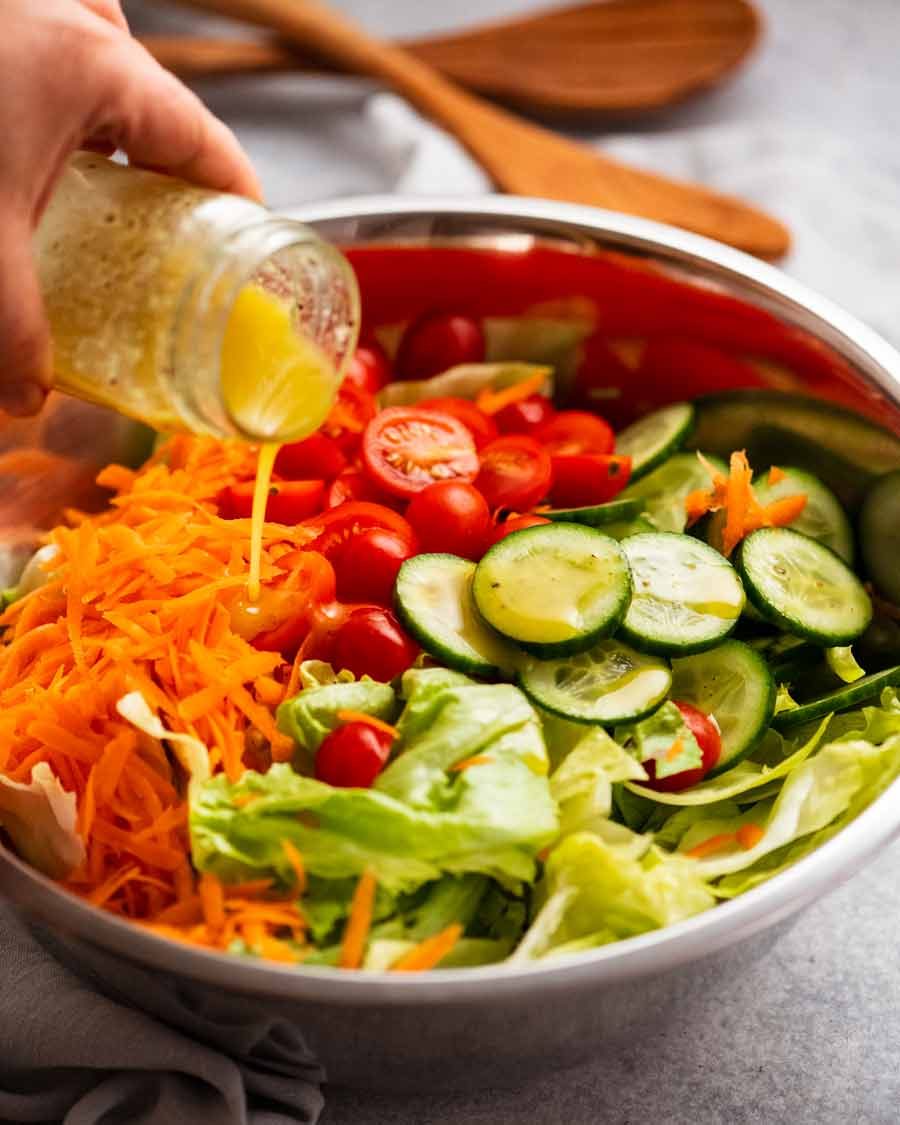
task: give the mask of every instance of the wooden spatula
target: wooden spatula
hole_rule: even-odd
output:
[[[719,81],[742,62],[758,38],[761,21],[748,0],[601,0],[573,7],[553,9],[483,25],[451,35],[404,41],[401,47],[457,83],[480,94],[544,114],[613,112],[633,114],[667,106]],[[187,78],[224,74],[296,69],[312,70],[331,69],[312,53],[275,42],[179,37],[146,37],[143,42],[166,67]]]
[[[666,222],[728,243],[765,258],[778,258],[789,246],[788,230],[776,220],[738,200],[701,187],[630,167],[594,150],[522,120],[464,91],[400,48],[375,40],[354,23],[317,0],[180,0],[188,6],[258,24],[333,61],[343,68],[378,78],[405,96],[413,105],[452,133],[487,171],[498,188],[512,193],[594,205]]]

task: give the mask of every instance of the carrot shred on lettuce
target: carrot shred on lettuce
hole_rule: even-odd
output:
[[[502,389],[483,388],[476,397],[475,404],[483,413],[491,415],[498,413],[507,406],[524,400],[539,392],[545,386],[547,378],[547,369],[542,369],[521,381]]]
[[[376,880],[372,871],[366,870],[360,877],[352,898],[350,910],[342,939],[339,960],[340,967],[354,969],[361,967],[372,922],[376,887]]]
[[[437,934],[425,939],[405,954],[390,967],[392,972],[408,972],[429,970],[435,968],[440,962],[454,947],[462,935],[463,929],[459,923],[453,923]]]

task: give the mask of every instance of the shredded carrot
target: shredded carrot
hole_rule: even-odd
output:
[[[346,709],[342,709],[335,714],[340,723],[362,723],[370,726],[388,735],[393,739],[397,739],[399,735],[397,728],[378,718],[362,712]]]
[[[741,848],[748,851],[755,847],[764,837],[764,830],[758,825],[749,823],[740,827],[736,834],[737,841]]]
[[[678,758],[684,749],[682,738],[678,736],[666,752],[665,757],[666,761],[671,762]]]
[[[736,842],[736,835],[732,833],[718,834],[698,844],[684,853],[687,857],[699,859],[711,854],[721,851]]]
[[[391,971],[403,972],[422,971],[434,968],[454,947],[463,933],[463,927],[458,923],[453,923],[437,934],[424,940],[405,954],[391,966]]]
[[[287,839],[282,839],[281,846],[291,866],[295,876],[295,893],[302,896],[307,886],[307,877],[302,855],[293,843]]]
[[[259,799],[260,795],[256,793],[240,793],[233,796],[231,802],[234,808],[245,808]]]
[[[204,873],[198,883],[198,890],[203,916],[208,927],[213,930],[220,930],[225,925],[225,902],[223,888],[219,880],[209,873]]]
[[[492,415],[497,413],[507,406],[521,401],[540,391],[546,382],[546,372],[538,371],[525,379],[511,386],[498,390],[487,388],[482,389],[475,398],[476,406],[484,413]]]
[[[340,967],[354,969],[361,965],[372,920],[376,887],[376,880],[372,871],[366,870],[360,877],[352,898],[350,910],[342,940],[339,961]]]
[[[782,527],[794,522],[803,512],[807,503],[807,494],[798,493],[773,502],[764,508],[765,526]]]
[[[493,763],[493,759],[488,755],[474,755],[460,760],[449,767],[449,772],[461,772],[476,766]]]
[[[785,471],[774,465],[770,467],[768,475],[768,484],[771,488],[787,478],[786,477]]]

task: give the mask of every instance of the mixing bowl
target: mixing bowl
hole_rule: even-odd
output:
[[[409,975],[294,968],[220,955],[168,942],[84,904],[0,847],[0,890],[35,920],[40,934],[59,956],[100,985],[215,1041],[218,1028],[247,1027],[247,1051],[286,1067],[318,1060],[330,1081],[342,1084],[430,1089],[513,1083],[540,1067],[565,1066],[620,1042],[640,1042],[641,1026],[662,1024],[719,974],[745,972],[790,918],[852,874],[900,832],[900,781],[841,833],[783,874],[737,899],[683,923],[565,960]],[[515,326],[523,317],[552,323],[572,380],[579,358],[604,370],[594,387],[617,420],[666,398],[746,384],[807,393],[855,407],[900,433],[900,354],[854,318],[779,272],[724,246],[640,219],[543,201],[503,198],[409,200],[368,198],[320,205],[297,213],[328,238],[350,249],[360,277],[369,330],[389,336],[398,320],[435,307],[476,313]],[[673,376],[652,379],[639,364],[650,342],[667,342],[683,360]]]

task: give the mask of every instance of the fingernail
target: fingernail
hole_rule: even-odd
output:
[[[33,381],[8,385],[0,385],[0,409],[13,417],[25,417],[37,413],[42,407],[48,392],[43,386]]]

